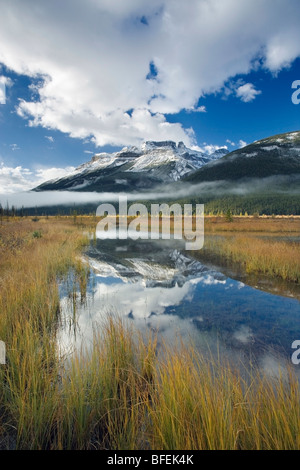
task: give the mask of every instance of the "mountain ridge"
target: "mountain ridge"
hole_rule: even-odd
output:
[[[176,143],[172,141],[147,141],[139,147],[124,147],[121,151],[113,153],[103,153],[95,154],[90,161],[82,164],[67,176],[48,181],[38,186],[34,191],[60,190],[109,192],[115,191],[147,189],[161,183],[168,183],[181,180],[184,176],[195,171],[208,163],[221,157],[228,153],[228,149],[222,148],[209,155],[186,147],[183,142]]]
[[[256,178],[260,179],[273,176],[277,176],[294,175],[300,173],[300,131],[295,131],[276,135],[256,141],[242,148],[227,154],[217,161],[210,162],[204,167],[185,177],[184,180],[193,183],[197,183],[217,181],[231,181],[233,182],[247,178]]]

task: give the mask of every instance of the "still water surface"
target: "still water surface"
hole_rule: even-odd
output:
[[[201,351],[221,355],[233,361],[253,362],[268,372],[274,374],[278,373],[278,365],[284,366],[285,361],[290,362],[292,341],[300,340],[300,303],[298,299],[264,291],[262,287],[254,288],[241,281],[237,273],[230,269],[232,277],[228,275],[228,270],[205,264],[193,257],[193,252],[184,250],[184,244],[179,241],[161,240],[156,241],[140,240],[100,240],[90,245],[86,253],[86,260],[93,269],[85,298],[77,303],[76,312],[65,285],[61,285],[61,301],[63,324],[59,334],[59,341],[62,353],[67,353],[91,345],[95,326],[100,325],[110,313],[126,318],[144,333],[150,330],[157,331],[159,335],[172,344],[180,337],[186,342],[193,342]]]

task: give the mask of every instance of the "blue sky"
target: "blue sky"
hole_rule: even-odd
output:
[[[225,146],[230,150],[267,136],[300,129],[300,106],[292,103],[292,83],[300,78],[300,4],[298,0],[218,0],[191,0],[187,3],[179,0],[114,0],[72,0],[45,2],[33,0],[0,0],[0,87],[6,91],[6,102],[0,105],[0,194],[29,189],[42,181],[63,175],[90,158],[94,153],[114,151],[124,146],[138,145],[144,140],[183,140],[187,146],[206,151]]]
[[[275,75],[267,71],[258,71],[242,76],[237,76],[234,80],[242,80],[246,83],[251,83],[262,93],[258,95],[252,101],[244,102],[233,93],[227,97],[222,92],[206,96],[199,101],[199,105],[205,105],[206,113],[182,113],[166,116],[171,123],[180,120],[184,127],[192,126],[196,133],[199,145],[203,147],[203,141],[209,144],[214,144],[219,146],[226,145],[229,150],[234,149],[239,146],[240,140],[249,143],[268,136],[300,129],[300,106],[294,105],[291,98],[294,91],[292,84],[300,74],[300,60],[296,59],[291,66]],[[235,144],[235,146],[231,145],[228,140]]]

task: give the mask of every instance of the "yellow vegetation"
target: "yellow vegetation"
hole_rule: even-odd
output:
[[[34,222],[28,219],[5,222],[0,228],[0,339],[5,341],[7,349],[7,364],[0,367],[0,447],[19,449],[201,449],[300,449],[300,430],[299,383],[290,371],[288,377],[271,380],[253,371],[245,379],[228,365],[206,360],[192,347],[175,349],[165,345],[163,354],[157,355],[156,336],[144,339],[121,320],[111,317],[95,335],[91,352],[84,351],[66,360],[58,357],[56,338],[60,317],[57,280],[73,269],[75,282],[82,286],[86,284],[88,273],[77,257],[87,240],[81,232],[94,222],[86,217],[78,227],[72,219],[51,218]],[[41,236],[33,235],[37,230]]]

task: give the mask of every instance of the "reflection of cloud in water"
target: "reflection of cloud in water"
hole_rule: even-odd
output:
[[[253,334],[252,333],[250,328],[246,326],[242,326],[242,327],[233,333],[233,338],[242,343],[243,344],[248,344],[254,342]]]
[[[168,288],[162,287],[145,287],[143,280],[135,283],[110,283],[99,282],[96,287],[94,292],[93,309],[95,315],[105,307],[112,306],[112,311],[116,311],[123,316],[127,316],[131,313],[135,318],[144,318],[148,317],[152,314],[160,315],[164,313],[166,308],[170,306],[177,306],[185,299],[191,298],[189,295],[194,287],[192,282],[186,282],[182,287],[177,285]]]
[[[286,360],[285,362],[282,358],[276,357],[270,353],[266,353],[260,360],[260,366],[263,372],[267,374],[269,376],[276,378],[282,378],[286,380],[288,379],[288,374]]]
[[[195,279],[192,281],[190,282],[195,283],[199,283],[201,280],[204,285],[214,285],[221,284],[225,285],[226,284],[226,280],[222,280],[214,278],[212,275],[209,275],[200,279]]]
[[[112,312],[122,317],[132,317],[136,320],[143,320],[151,317],[151,323],[157,324],[157,318],[164,314],[166,308],[173,306],[177,306],[184,300],[192,300],[192,292],[195,287],[191,282],[186,282],[182,287],[176,284],[174,287],[167,288],[163,287],[146,287],[142,280],[135,283],[116,283],[113,279],[114,283],[101,282],[99,278],[94,290],[92,299],[89,299],[87,304],[82,307],[78,306],[76,314],[76,335],[64,328],[60,333],[59,342],[64,345],[63,350],[71,343],[79,345],[82,340],[92,342],[94,324],[106,319],[108,314]],[[61,300],[61,308],[65,318],[67,318],[70,311],[70,300],[66,297]],[[171,323],[172,315],[165,315],[165,322]],[[173,317],[174,327],[176,318],[176,327],[178,330],[178,317]],[[181,321],[186,327],[187,322]]]
[[[160,242],[142,243],[137,246],[127,241],[123,243],[110,243],[91,244],[85,260],[93,267],[93,274],[89,284],[86,304],[77,306],[74,321],[72,304],[66,298],[62,299],[62,316],[66,321],[66,326],[61,328],[59,341],[65,352],[70,348],[91,345],[95,325],[103,323],[110,314],[115,314],[132,322],[142,331],[159,330],[159,342],[163,338],[172,344],[174,339],[180,337],[189,344],[192,336],[202,351],[208,351],[208,345],[214,351],[218,346],[218,355],[230,357],[232,362],[238,357],[242,360],[246,360],[253,354],[258,357],[262,357],[262,368],[274,375],[278,368],[278,359],[266,354],[265,346],[270,346],[270,350],[275,346],[287,343],[286,323],[298,314],[298,303],[262,292],[225,276],[211,267],[204,265],[179,249],[177,243],[167,244]],[[275,323],[274,335],[270,336],[270,329]]]

